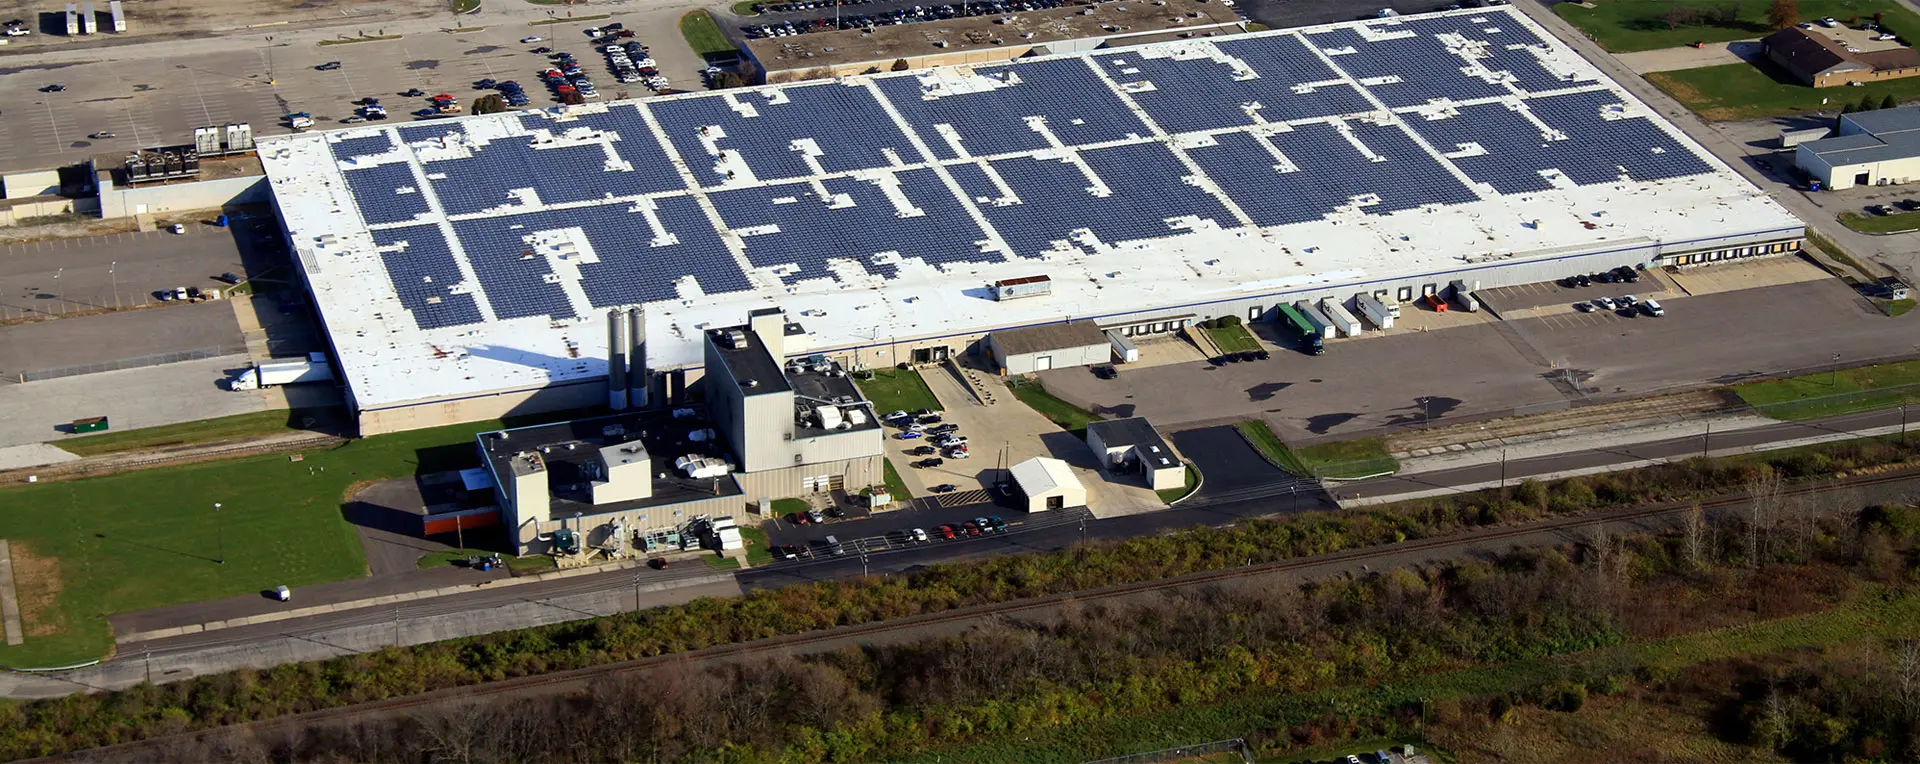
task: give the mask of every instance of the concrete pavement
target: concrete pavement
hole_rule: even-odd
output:
[[[1752,60],[1764,54],[1763,47],[1758,39],[1708,43],[1698,48],[1687,46],[1663,49],[1614,54],[1625,66],[1640,74],[1715,66]]]

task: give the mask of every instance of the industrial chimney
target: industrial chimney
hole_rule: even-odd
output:
[[[621,311],[615,309],[608,312],[608,329],[609,333],[608,370],[609,407],[615,411],[622,411],[628,407],[627,343],[627,324],[622,319]]]
[[[628,309],[627,318],[630,346],[629,358],[632,370],[628,380],[630,387],[628,398],[634,408],[646,408],[650,403],[651,375],[647,364],[646,347],[646,325],[642,307],[633,307]]]

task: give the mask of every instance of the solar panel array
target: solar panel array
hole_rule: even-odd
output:
[[[1657,180],[1711,173],[1711,165],[1558,45],[1548,43],[1509,9],[1444,14],[1135,47],[990,65],[853,77],[832,81],[346,131],[329,135],[331,149],[403,304],[421,328],[460,326],[494,318],[575,318],[608,307],[855,277],[898,278],[903,269],[1067,256],[1099,258],[1113,245],[1182,235],[1187,229],[1290,225],[1341,216],[1376,216],[1580,185]]]

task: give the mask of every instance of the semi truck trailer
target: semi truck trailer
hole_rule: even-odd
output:
[[[1318,327],[1307,319],[1295,306],[1282,304],[1278,309],[1283,321],[1299,334],[1305,350],[1313,355],[1324,354],[1324,339]]]
[[[1383,330],[1390,329],[1396,316],[1397,311],[1392,311],[1377,298],[1369,294],[1362,293],[1357,295],[1354,300],[1356,307],[1364,317],[1378,329]]]
[[[1322,313],[1327,316],[1343,336],[1357,336],[1363,331],[1362,324],[1333,297],[1322,298],[1318,306]]]
[[[310,382],[330,381],[334,378],[324,353],[310,353],[308,359],[294,359],[260,362],[229,379],[229,389],[236,391],[247,391],[282,385]]]

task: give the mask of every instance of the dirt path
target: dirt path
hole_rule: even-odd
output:
[[[38,482],[64,481],[130,471],[251,455],[330,447],[345,442],[342,438],[318,433],[297,432],[260,438],[238,439],[186,445],[157,449],[105,454],[62,463],[0,472],[0,486],[26,484],[31,475]]]

